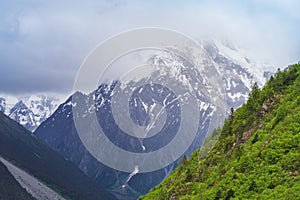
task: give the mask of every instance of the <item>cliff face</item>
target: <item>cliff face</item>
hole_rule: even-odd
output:
[[[220,138],[215,138],[213,132],[207,140],[207,144],[216,143],[213,149],[204,157],[205,153],[205,145],[200,149],[197,150],[189,160],[185,160],[164,182],[153,189],[145,196],[140,199],[258,199],[300,199],[300,177],[299,173],[300,165],[300,64],[290,66],[283,71],[278,71],[267,83],[264,88],[260,90],[255,84],[247,103],[231,114],[222,128],[214,131],[221,131]]]

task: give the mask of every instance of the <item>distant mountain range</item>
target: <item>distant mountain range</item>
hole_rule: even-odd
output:
[[[0,95],[0,112],[4,113],[11,118],[22,125],[30,131],[33,131],[55,111],[60,102],[59,98],[55,97],[48,96],[40,94],[41,95],[34,95],[17,97],[4,95]]]
[[[113,97],[119,90],[112,92],[116,86],[121,86],[120,91],[133,90],[137,90],[136,95],[129,104],[134,107],[132,116],[136,123],[147,124],[147,120],[146,115],[151,114],[148,108],[157,106],[152,102],[168,102],[168,99],[156,99],[151,93],[156,90],[154,85],[149,85],[138,89],[133,87],[130,82],[122,86],[122,82],[115,81],[107,84],[103,84],[89,94],[84,94],[77,92],[70,97],[65,103],[61,104],[55,112],[45,121],[38,127],[34,133],[38,138],[42,140],[68,160],[72,162],[87,175],[121,199],[136,199],[139,195],[144,194],[150,189],[162,181],[177,165],[180,159],[163,169],[147,173],[127,173],[116,170],[109,167],[95,159],[82,143],[78,135],[74,122],[74,107],[91,102],[81,113],[83,118],[89,118],[91,111],[95,110],[100,124],[103,130],[107,131],[106,134],[114,144],[126,150],[139,152],[156,149],[167,143],[169,139],[167,136],[155,139],[153,143],[143,140],[135,141],[134,138],[124,136],[116,124],[110,112]],[[194,68],[186,69],[185,70],[182,59],[171,57],[175,55],[165,53],[154,56],[151,60],[154,64],[169,66],[169,71],[161,71],[157,74],[151,75],[164,81],[172,79],[178,81],[182,81],[183,85],[188,81],[190,83],[201,82],[213,74],[216,69],[222,78],[222,84],[225,89],[224,93],[226,101],[225,109],[229,109],[230,107],[237,108],[246,102],[248,94],[256,81],[261,87],[272,73],[269,71],[270,66],[262,66],[241,55],[238,49],[225,43],[202,42],[201,57],[194,56],[195,62],[204,65],[200,75],[195,71],[186,71]],[[199,109],[200,122],[198,132],[194,141],[187,151],[185,155],[190,156],[194,150],[198,148],[202,143],[209,129],[210,122],[215,123],[211,116],[215,111],[209,99],[205,98],[204,94],[212,88],[202,88],[198,89],[197,98],[201,103]],[[167,123],[165,135],[172,135],[176,129],[176,113]],[[92,124],[86,124],[94,131]],[[106,150],[99,147],[99,151],[106,152]],[[141,101],[136,98],[142,98],[142,103],[133,103]],[[186,53],[193,54],[192,50]],[[176,108],[173,112],[177,113]],[[186,132],[190,132],[187,128]]]

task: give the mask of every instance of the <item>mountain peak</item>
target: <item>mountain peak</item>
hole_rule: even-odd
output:
[[[31,131],[35,130],[38,126],[52,114],[57,107],[60,101],[57,97],[47,96],[43,94],[37,94],[35,95],[30,95],[15,97],[14,96],[0,95],[0,111],[4,113],[16,121],[21,124],[26,128]]]
[[[77,130],[76,120],[80,120],[87,134],[98,133],[97,126],[88,119],[96,112],[96,119],[105,135],[96,137],[100,138],[107,137],[111,143],[127,151],[137,152],[154,151],[169,143],[176,133],[178,125],[178,115],[179,111],[178,104],[174,100],[174,106],[167,107],[172,110],[173,115],[166,115],[166,119],[162,118],[161,122],[166,121],[166,126],[159,122],[154,125],[148,121],[156,115],[152,110],[159,111],[159,106],[164,105],[173,95],[161,95],[169,93],[169,89],[162,87],[160,95],[154,92],[164,85],[169,86],[176,85],[175,91],[188,91],[196,96],[199,106],[199,121],[196,131],[189,130],[192,126],[184,128],[187,133],[192,132],[197,135],[184,153],[188,158],[193,151],[201,146],[210,128],[223,120],[216,119],[213,115],[216,111],[211,102],[214,92],[211,82],[218,85],[225,102],[220,106],[223,110],[218,117],[224,117],[227,108],[237,108],[247,101],[249,92],[256,81],[260,80],[246,68],[221,52],[217,45],[207,45],[203,45],[201,49],[190,47],[182,50],[184,55],[188,55],[192,60],[186,60],[183,56],[179,56],[171,51],[156,52],[146,59],[154,69],[147,72],[147,77],[133,76],[134,78],[123,79],[101,84],[88,94],[75,93],[59,106],[55,112],[35,130],[34,134],[66,158],[72,162],[86,174],[122,199],[136,199],[139,195],[147,192],[152,187],[164,179],[177,165],[179,161],[175,161],[168,166],[154,172],[141,173],[143,167],[139,166],[139,173],[130,173],[109,167],[97,159],[84,145]],[[155,134],[148,138],[137,139],[130,134],[142,133],[146,129],[150,135]],[[161,80],[161,86],[154,86],[150,80]],[[98,152],[108,152],[104,145],[99,145]],[[214,75],[218,75],[221,80],[215,80]],[[233,48],[225,47],[238,52],[237,47]],[[140,127],[136,128],[132,122],[137,123]],[[127,94],[132,96],[127,100]],[[127,119],[126,113],[131,113]],[[263,75],[265,71],[258,72]],[[258,65],[254,65],[258,70]],[[125,94],[126,98],[120,94]],[[108,155],[110,160],[112,155]],[[190,108],[191,113],[194,110]],[[191,125],[191,121],[187,122]]]

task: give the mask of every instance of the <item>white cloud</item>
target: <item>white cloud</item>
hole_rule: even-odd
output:
[[[300,15],[297,11],[300,6],[298,2],[294,0],[240,1],[150,1],[107,1],[74,1],[33,1],[7,2],[0,6],[4,11],[0,13],[0,48],[1,52],[0,61],[1,68],[11,74],[18,72],[23,72],[19,82],[31,79],[33,88],[36,84],[36,90],[67,90],[72,87],[72,81],[79,66],[90,50],[100,42],[112,35],[133,28],[148,26],[164,27],[174,29],[198,39],[202,39],[207,36],[225,39],[249,49],[249,53],[261,60],[265,60],[281,67],[298,60],[300,51],[299,43],[300,27]],[[19,84],[9,83],[9,77],[1,81],[0,85],[11,84],[10,90],[14,90],[14,86],[19,88]],[[59,84],[53,83],[53,79],[57,81],[62,80],[69,80],[63,82],[65,89],[58,88]],[[38,84],[41,79],[45,81],[45,84]],[[5,89],[0,86],[0,90]],[[50,77],[48,81],[45,80]]]

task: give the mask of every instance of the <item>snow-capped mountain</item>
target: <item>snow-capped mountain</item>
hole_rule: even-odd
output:
[[[46,96],[39,94],[37,95],[25,96],[17,97],[4,95],[0,95],[0,111],[4,113],[8,116],[22,125],[28,130],[33,131],[55,111],[60,102],[59,98]]]
[[[106,137],[115,145],[124,150],[136,153],[151,152],[156,151],[170,143],[177,131],[180,125],[185,124],[180,120],[184,118],[189,120],[188,125],[184,129],[186,133],[192,132],[192,124],[198,123],[197,132],[194,140],[184,154],[190,156],[193,151],[201,146],[207,134],[225,118],[224,112],[229,111],[230,107],[237,108],[245,102],[253,84],[257,82],[260,86],[265,83],[269,68],[263,68],[243,55],[238,50],[227,44],[208,42],[203,42],[201,50],[190,47],[180,52],[192,57],[191,61],[184,60],[184,56],[178,56],[170,51],[161,52],[149,58],[150,64],[154,66],[154,71],[144,78],[129,81],[119,80],[101,85],[89,94],[75,93],[64,103],[60,105],[53,115],[40,125],[34,133],[38,137],[67,159],[71,161],[87,175],[121,199],[136,199],[139,195],[143,194],[160,182],[177,166],[180,158],[162,169],[145,173],[139,173],[139,166],[133,166],[131,173],[123,172],[109,167],[99,161],[95,157],[83,144],[77,131],[75,122],[78,117],[95,141],[100,140],[101,137],[97,137],[97,123],[99,124]],[[131,123],[119,123],[129,112],[131,120],[143,129],[133,128]],[[162,106],[165,110],[165,115],[157,120],[157,124],[150,123],[151,119],[156,119],[155,109],[159,114]],[[194,94],[199,106],[196,108],[185,99],[190,98],[190,94]],[[128,133],[151,135],[149,138],[137,139]],[[215,105],[217,95],[223,98],[224,104]],[[155,82],[162,83],[174,89],[174,93]],[[104,147],[95,145],[99,152],[108,152]],[[180,107],[186,107],[189,114],[185,116]],[[151,131],[158,129],[163,130],[154,136]],[[195,110],[199,112],[198,116],[189,116]],[[97,117],[95,122],[91,117],[94,111]],[[111,160],[120,159],[109,155]],[[158,122],[165,122],[163,126]],[[195,68],[192,63],[200,68]],[[217,74],[221,75],[218,80]],[[162,66],[167,68],[160,68]]]
[[[261,88],[264,84],[274,72],[274,67],[268,64],[262,63],[257,62],[245,56],[245,51],[239,48],[228,42],[213,41],[215,42],[203,42],[203,47],[211,58],[216,64],[217,68],[216,68],[224,81],[226,88],[226,94],[228,106],[236,108],[242,105],[247,99],[248,94],[255,82],[256,82]]]
[[[0,97],[0,112],[5,112],[6,104],[6,100],[2,97]]]

